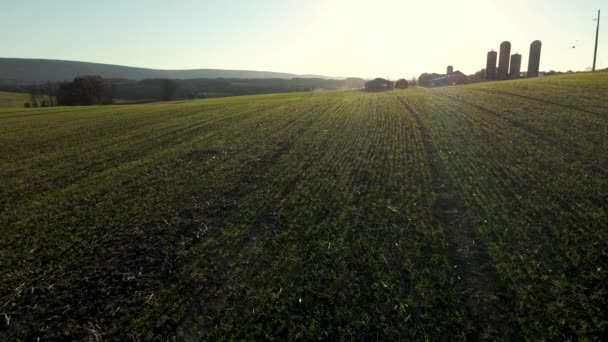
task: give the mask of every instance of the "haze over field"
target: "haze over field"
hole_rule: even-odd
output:
[[[298,74],[319,74],[331,76],[386,77],[410,77],[424,72],[443,71],[448,63],[470,75],[485,66],[485,53],[491,49],[497,50],[501,40],[511,40],[513,53],[520,52],[526,62],[530,42],[537,39],[543,41],[543,57],[540,70],[583,70],[591,66],[595,25],[593,19],[604,0],[560,1],[495,1],[469,0],[465,1],[341,0],[324,0],[196,1],[192,0],[166,1],[42,1],[25,0],[4,2],[0,14],[0,38],[3,57],[45,58],[96,62],[159,69],[193,69],[206,68],[277,71]],[[598,55],[598,68],[608,68],[608,44],[600,44]],[[600,36],[608,36],[608,24],[600,28]]]

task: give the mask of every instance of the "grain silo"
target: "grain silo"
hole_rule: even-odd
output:
[[[450,64],[447,68],[447,75],[449,76],[453,74],[453,66],[451,65]]]
[[[535,41],[531,43],[530,48],[529,60],[527,73],[527,77],[537,77],[539,73],[539,69],[541,49],[542,44],[539,40],[535,40]]]
[[[504,41],[500,46],[500,50],[498,66],[498,80],[504,80],[508,79],[509,71],[509,67],[510,55],[511,45],[509,41]]]
[[[516,53],[511,56],[509,78],[511,79],[515,79],[520,77],[521,65],[521,61],[522,57],[521,55]]]
[[[485,79],[488,80],[495,80],[496,78],[496,69],[497,53],[493,50],[487,53],[487,60],[485,72]]]

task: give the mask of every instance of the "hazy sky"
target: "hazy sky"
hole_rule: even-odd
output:
[[[0,0],[0,57],[48,58],[86,61],[165,69],[212,68],[279,71],[303,74],[313,73],[333,76],[390,77],[409,77],[425,72],[443,72],[448,63],[468,74],[485,67],[485,55],[491,49],[498,50],[501,41],[510,40],[513,52],[522,54],[522,70],[526,69],[530,43],[536,39],[542,40],[541,70],[584,70],[592,65],[595,25],[593,19],[603,3],[603,22],[600,28],[600,47],[598,53],[598,68],[608,68],[608,2],[604,0],[451,0],[447,1],[431,0],[416,1],[402,0],[222,0],[214,1],[192,0],[38,0]]]

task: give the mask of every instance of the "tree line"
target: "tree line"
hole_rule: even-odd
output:
[[[302,78],[284,79],[186,79],[182,80],[162,79],[147,79],[138,81],[119,79],[105,79],[99,76],[80,76],[71,81],[31,86],[26,86],[25,91],[30,94],[30,100],[24,106],[29,107],[67,106],[78,105],[99,105],[117,103],[168,101],[179,99],[192,99],[214,97],[276,93],[311,91],[319,89],[333,90],[338,89],[355,89],[363,87],[364,80],[359,78],[335,79]],[[4,89],[10,91],[24,91],[24,87],[15,87],[15,89]]]
[[[61,106],[90,105],[99,105],[112,103],[112,96],[110,83],[106,80],[99,76],[79,76],[70,81],[55,83],[49,83],[42,85],[37,85],[28,87],[29,101],[24,104],[25,107],[29,107],[36,108],[40,107]]]

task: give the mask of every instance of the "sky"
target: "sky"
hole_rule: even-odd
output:
[[[447,64],[468,74],[484,69],[486,53],[492,49],[498,50],[501,42],[507,40],[512,44],[511,53],[522,53],[522,70],[526,70],[530,43],[537,39],[543,41],[540,70],[585,70],[592,65],[597,9],[604,9],[600,32],[597,68],[608,68],[608,2],[604,0],[443,0],[221,0],[215,1],[193,0],[38,0],[0,0],[0,57],[39,58],[73,60],[161,69],[185,69],[208,68],[258,70],[334,76],[409,78],[424,72],[445,72]]]

